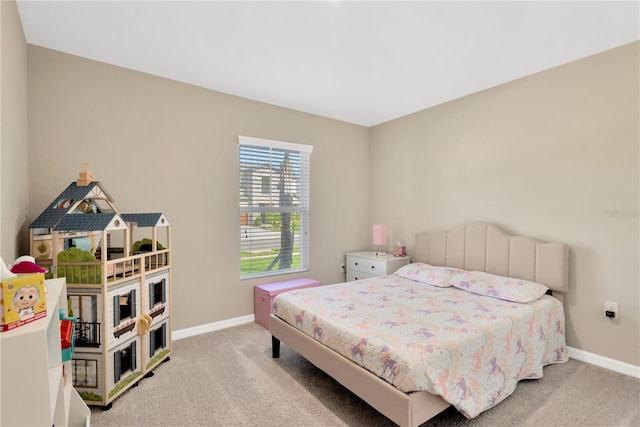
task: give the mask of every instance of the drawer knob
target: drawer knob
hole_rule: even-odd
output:
[[[356,267],[358,264],[358,262],[355,262]]]
[[[372,265],[371,268],[374,269],[376,267]]]

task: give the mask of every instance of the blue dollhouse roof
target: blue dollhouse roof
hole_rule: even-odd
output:
[[[134,213],[132,214],[122,214],[121,216],[123,220],[127,222],[134,223],[139,227],[149,227],[164,226],[168,226],[169,224],[166,218],[162,213]]]
[[[30,224],[30,228],[46,228],[53,229],[67,214],[73,205],[75,201],[84,199],[99,182],[92,182],[85,186],[77,186],[75,181],[73,182],[42,212],[38,218]]]
[[[169,226],[169,224],[165,216],[161,213],[137,213],[120,215],[113,212],[79,213],[72,210],[80,200],[95,198],[96,194],[100,194],[102,198],[107,197],[110,201],[114,201],[98,181],[94,181],[85,186],[77,185],[77,182],[73,182],[30,224],[29,229],[47,229],[51,231],[66,232],[99,231],[109,229],[122,229],[127,227],[125,222],[134,223],[139,227]]]
[[[120,220],[120,227],[117,222],[120,216],[115,213],[95,213],[93,214],[73,214],[65,215],[51,230],[61,232],[74,232],[91,231],[104,230],[108,228],[113,228],[114,223],[116,224],[116,228],[126,228],[124,221]]]

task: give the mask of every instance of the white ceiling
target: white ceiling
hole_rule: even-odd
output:
[[[639,1],[545,1],[523,2],[447,1],[372,2],[356,1],[232,2],[210,1],[44,1],[18,0],[17,4],[27,43],[247,98],[366,126],[374,125],[639,39]]]

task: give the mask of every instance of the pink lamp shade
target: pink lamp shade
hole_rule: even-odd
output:
[[[386,225],[380,224],[374,224],[373,229],[373,244],[376,245],[385,245],[387,242],[387,232]]]

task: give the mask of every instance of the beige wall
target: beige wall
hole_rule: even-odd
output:
[[[103,182],[123,211],[164,211],[173,225],[174,331],[252,313],[252,284],[238,280],[237,139],[238,134],[312,144],[312,270],[309,274],[327,283],[342,280],[338,270],[344,252],[369,247],[371,222],[387,222],[391,241],[403,240],[411,253],[415,231],[443,230],[467,220],[489,220],[511,232],[571,244],[571,289],[566,299],[568,344],[573,347],[640,366],[639,320],[638,115],[638,42],[510,83],[368,129],[219,93],[35,47],[29,46],[29,221],[74,178],[84,161],[91,161],[94,174]],[[609,321],[602,316],[604,299],[620,302],[621,321]],[[27,168],[21,156],[11,152],[20,168]],[[21,224],[5,227],[16,236]],[[8,196],[3,190],[3,225]],[[11,100],[2,93],[3,106]]]
[[[568,345],[576,348],[640,366],[639,195],[639,43],[634,43],[469,96],[371,128],[371,151],[372,217],[388,224],[391,241],[400,240],[406,243],[411,254],[413,234],[419,231],[446,230],[457,224],[472,220],[491,221],[513,234],[534,236],[542,240],[567,242],[570,246],[570,290],[565,301]],[[621,318],[616,322],[603,316],[604,300],[619,302]]]
[[[0,255],[8,265],[18,256],[28,252],[28,218],[27,214],[28,204],[28,142],[27,101],[27,48],[15,1],[0,1],[0,124]]]
[[[326,283],[344,281],[339,269],[345,251],[357,249],[368,242],[369,223],[368,158],[368,128],[264,104],[29,45],[30,193],[30,215],[31,221],[76,177],[84,162],[90,161],[93,174],[106,188],[122,212],[164,212],[172,228],[173,331],[253,314],[253,281],[239,281],[239,191],[238,134],[314,145],[311,161],[311,271],[305,274]],[[353,193],[344,187],[359,189]]]

